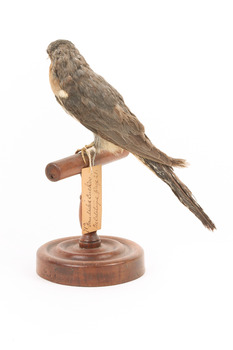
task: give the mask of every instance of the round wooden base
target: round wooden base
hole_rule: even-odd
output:
[[[144,256],[143,249],[136,243],[126,239],[122,238],[107,236],[100,236],[101,242],[101,246],[94,248],[81,248],[79,243],[81,237],[69,237],[55,240],[47,243],[40,247],[37,252],[37,272],[39,276],[52,282],[74,286],[84,286],[88,287],[113,285],[128,282],[138,278],[143,275],[145,271],[144,264]]]

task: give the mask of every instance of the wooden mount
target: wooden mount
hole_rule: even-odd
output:
[[[131,281],[138,278],[144,274],[144,257],[142,248],[134,242],[122,238],[106,236],[100,236],[101,241],[101,245],[98,247],[81,248],[80,241],[85,235],[77,237],[71,237],[59,239],[49,242],[38,249],[37,256],[37,273],[45,279],[57,283],[74,286],[81,286],[90,287],[114,285]]]
[[[95,232],[91,232],[81,236],[79,239],[79,247],[82,248],[91,249],[100,247],[101,243],[101,240],[97,234],[96,230]]]
[[[88,287],[99,286],[106,286],[129,282],[143,275],[145,271],[144,264],[144,256],[143,249],[134,242],[123,238],[108,236],[98,236],[96,231],[76,237],[68,237],[54,240],[45,244],[38,249],[37,254],[37,272],[39,276],[52,282],[74,286],[84,286]],[[81,173],[82,168],[89,166],[87,157],[85,164],[80,153],[75,155],[53,162],[47,165],[46,170],[46,175],[50,181],[58,181],[67,177]],[[129,154],[126,150],[113,155],[107,151],[97,155],[95,161],[95,165],[102,164],[106,164],[125,157]],[[80,206],[79,217],[81,221],[81,208]]]
[[[55,182],[66,178],[75,175],[80,174],[82,169],[89,166],[89,162],[87,157],[84,153],[84,155],[86,162],[85,164],[80,153],[49,163],[46,167],[45,171],[47,178],[51,181]],[[128,151],[122,150],[124,151],[113,154],[105,151],[97,154],[95,160],[95,165],[103,164],[102,165],[127,157],[129,153]]]

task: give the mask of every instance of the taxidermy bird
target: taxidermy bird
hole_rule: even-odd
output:
[[[111,153],[115,153],[125,149],[130,152],[135,156],[159,177],[163,181],[168,185],[180,201],[183,204],[202,222],[204,226],[211,230],[216,229],[214,224],[194,198],[190,190],[180,180],[173,171],[173,167],[186,167],[186,162],[182,159],[178,159],[170,157],[155,147],[145,133],[144,127],[134,114],[129,110],[124,101],[122,96],[102,77],[93,71],[73,43],[66,40],[58,40],[51,43],[47,48],[47,52],[51,60],[49,75],[51,87],[57,100],[66,111],[83,125],[94,133],[94,142],[84,148],[89,158],[90,166],[94,161],[95,155],[103,150]]]

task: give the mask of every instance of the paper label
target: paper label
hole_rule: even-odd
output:
[[[99,230],[101,228],[102,210],[102,166],[100,165],[86,168],[82,168],[82,233],[85,234],[95,231]]]

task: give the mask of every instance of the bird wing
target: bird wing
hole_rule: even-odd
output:
[[[70,114],[76,118],[87,128],[104,139],[136,155],[168,165],[172,165],[171,158],[156,148],[145,134],[144,127],[133,113],[129,109],[125,104],[121,95],[108,83],[100,76],[95,73],[88,67],[81,67],[80,69],[76,69],[60,82],[60,87],[68,93],[68,98],[62,99],[63,106]]]

